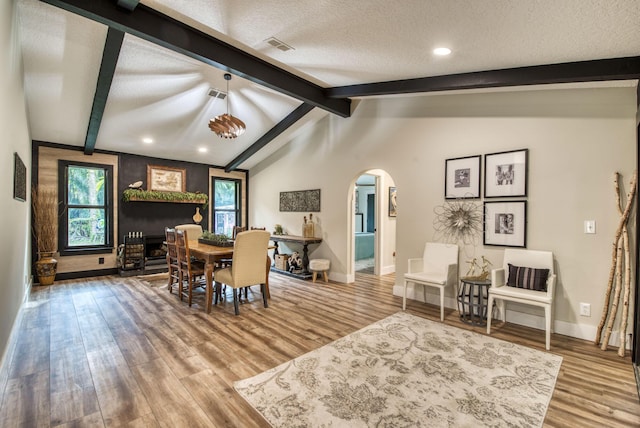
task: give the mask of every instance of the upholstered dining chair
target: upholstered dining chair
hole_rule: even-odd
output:
[[[202,236],[203,232],[202,226],[197,224],[182,224],[175,226],[176,231],[177,230],[183,230],[188,232],[189,238],[189,239],[194,240],[196,240]]]
[[[406,310],[406,301],[407,287],[408,283],[421,284],[423,287],[425,303],[426,301],[426,286],[438,288],[440,291],[440,315],[441,321],[444,321],[444,289],[449,286],[457,284],[458,276],[458,245],[449,244],[426,242],[422,258],[412,258],[408,260],[408,271],[404,276],[403,310]]]
[[[553,331],[553,305],[556,277],[552,252],[547,251],[507,248],[504,252],[502,268],[491,270],[491,286],[488,291],[488,308],[492,308],[495,300],[501,321],[506,322],[506,302],[512,302],[544,308],[545,324],[545,348],[550,351],[550,335]],[[487,334],[491,333],[492,311],[490,310],[487,317]]]
[[[171,294],[174,288],[178,288],[178,293],[180,293],[180,286],[181,282],[179,272],[180,267],[179,265],[175,229],[166,227],[165,230],[165,240],[167,248],[167,252],[166,257],[168,269],[168,289]]]
[[[201,277],[205,274],[204,265],[200,262],[192,260],[189,250],[188,237],[188,231],[177,229],[175,231],[179,270],[179,276],[180,280],[179,293],[180,300],[187,296],[188,306],[192,306],[193,287],[202,286],[204,285],[200,282],[195,281],[197,277]]]
[[[233,262],[231,266],[216,270],[214,277],[217,291],[221,289],[220,284],[224,284],[233,288],[234,311],[237,316],[239,313],[239,302],[237,290],[245,287],[260,284],[264,307],[268,308],[267,297],[267,271],[265,268],[265,257],[267,257],[267,252],[270,235],[269,231],[255,230],[241,232],[237,234],[234,244]],[[219,296],[216,292],[216,304]]]

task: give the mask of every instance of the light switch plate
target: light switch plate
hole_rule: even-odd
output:
[[[596,227],[595,220],[585,220],[584,223],[584,233],[587,234],[595,234],[596,232]]]

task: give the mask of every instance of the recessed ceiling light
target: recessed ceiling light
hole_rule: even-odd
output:
[[[444,47],[438,47],[440,48],[435,48],[433,51],[434,54],[440,56],[445,56],[450,54],[451,53],[451,49]]]
[[[148,144],[149,144],[153,143],[153,139],[148,137],[142,139],[143,143]]]
[[[198,152],[202,153],[206,153],[207,152],[207,148],[205,147],[200,147],[199,149],[198,147]]]

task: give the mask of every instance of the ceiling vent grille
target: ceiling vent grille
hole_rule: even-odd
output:
[[[274,37],[265,40],[268,44],[282,51],[284,51],[293,50],[294,48],[278,39]]]
[[[225,92],[223,92],[217,89],[211,88],[208,93],[209,96],[220,99],[225,99],[227,95],[227,93]]]

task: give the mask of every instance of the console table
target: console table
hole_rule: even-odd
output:
[[[275,272],[281,273],[303,279],[308,279],[312,277],[312,273],[308,269],[309,264],[308,251],[308,244],[317,244],[322,242],[322,238],[306,237],[291,235],[271,235],[270,239],[273,241],[275,246],[273,259],[275,260],[278,253],[279,255],[279,242],[298,244],[303,246],[302,260],[303,264],[303,273],[293,273],[278,269],[273,266],[271,270]]]

